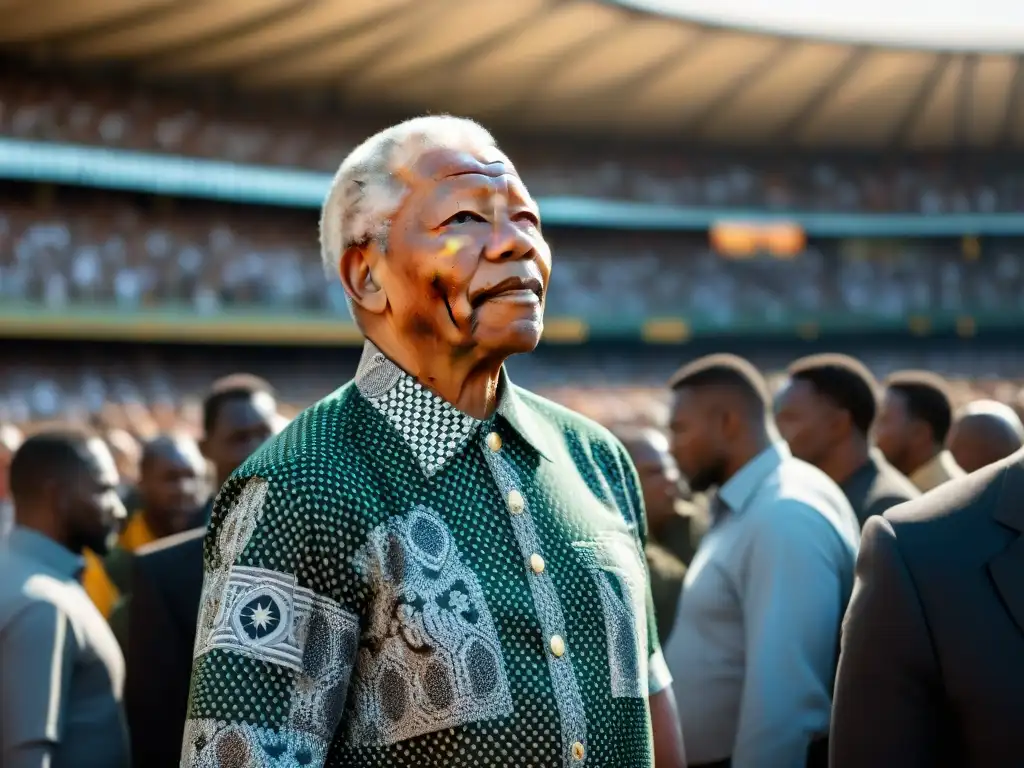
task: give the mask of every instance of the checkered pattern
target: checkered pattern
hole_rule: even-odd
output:
[[[411,377],[403,376],[382,394],[369,399],[372,405],[383,414],[399,433],[427,477],[433,476],[463,447],[480,422],[472,417],[462,413],[432,393]]]
[[[232,525],[230,513],[257,477],[267,485],[263,501],[232,564],[287,574],[297,585],[360,621],[358,649],[335,638],[333,655],[357,660],[349,691],[316,688],[326,651],[302,634],[302,670],[273,663],[250,652],[215,647],[197,658],[192,683],[184,765],[188,768],[263,765],[362,768],[652,768],[653,752],[646,690],[625,697],[613,688],[611,661],[623,653],[609,642],[606,602],[579,546],[596,545],[609,533],[644,543],[646,532],[637,478],[623,448],[604,428],[502,380],[498,412],[483,422],[468,419],[415,382],[370,346],[354,386],[346,386],[307,410],[238,469],[218,496],[205,546],[208,574],[222,561],[221,530]],[[479,708],[452,718],[444,683],[461,665],[423,669],[423,679],[406,680],[390,666],[373,679],[372,671],[388,663],[371,638],[384,635],[395,654],[419,654],[441,665],[446,651],[436,633],[417,630],[426,615],[466,609],[479,598],[489,611],[500,657],[487,666],[475,658],[468,668],[481,680],[501,669],[505,677],[512,710]],[[400,551],[381,547],[377,570],[361,571],[357,564],[377,531],[419,508],[428,509],[477,585],[456,585],[427,611]],[[361,704],[357,693],[374,680],[386,682],[379,705],[364,717],[376,736],[355,742],[345,734]],[[666,687],[668,679],[654,679],[660,656],[649,590],[644,611],[648,647],[653,691]],[[388,725],[408,722],[411,712],[418,718],[417,735],[389,742]],[[561,611],[556,644],[537,595]],[[566,707],[566,682],[551,671],[571,664],[573,698]],[[310,728],[303,705],[312,696],[318,703],[316,727]],[[526,550],[533,549],[545,562],[542,574],[535,571]],[[412,701],[414,690],[433,691],[436,701]],[[388,591],[378,579],[400,580],[400,589]],[[491,463],[508,469],[499,483]],[[399,607],[381,597],[398,594]]]

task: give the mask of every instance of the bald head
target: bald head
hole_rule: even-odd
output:
[[[656,460],[668,453],[668,440],[661,432],[652,428],[630,426],[628,427],[614,427],[612,431],[626,449],[635,464]]]
[[[180,434],[162,434],[144,443],[141,454],[140,467],[143,473],[151,469],[156,462],[163,460],[172,460],[180,457],[197,462],[201,461],[201,456],[196,441],[190,437]]]
[[[14,454],[23,442],[23,435],[17,427],[9,424],[0,424],[0,501],[7,499],[9,495],[9,467]]]
[[[962,410],[950,433],[949,448],[958,464],[968,472],[972,472],[1008,457],[1024,445],[1024,428],[1019,417],[1010,407],[996,401],[984,400],[971,403]]]
[[[613,433],[618,437],[629,454],[639,477],[649,524],[652,531],[656,531],[674,514],[676,501],[681,497],[680,475],[669,451],[669,444],[666,436],[657,430],[649,428],[625,427],[613,429]]]
[[[11,453],[15,452],[20,446],[23,441],[23,434],[18,428],[10,424],[0,424],[0,451],[7,451]]]

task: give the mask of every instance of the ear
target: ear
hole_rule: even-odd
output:
[[[47,478],[40,486],[38,492],[38,497],[44,508],[56,510],[62,514],[65,512],[67,497],[65,490],[65,485],[57,482],[51,478]]]
[[[731,441],[742,431],[742,427],[745,420],[737,407],[730,407],[718,406],[713,409],[711,414],[713,424],[727,441]]]
[[[355,304],[365,311],[375,314],[382,314],[387,307],[388,299],[385,291],[374,278],[371,261],[377,256],[374,244],[354,246],[347,249],[342,253],[339,266],[339,276],[345,290]]]

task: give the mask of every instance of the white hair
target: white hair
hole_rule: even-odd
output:
[[[407,174],[424,153],[433,149],[446,148],[473,151],[497,146],[492,134],[472,120],[446,115],[415,118],[389,127],[368,138],[348,155],[335,175],[321,212],[320,227],[321,255],[325,270],[337,277],[342,254],[347,248],[376,240],[382,250],[386,250],[390,220],[400,207],[408,190]],[[347,297],[350,311],[352,307],[351,297]]]

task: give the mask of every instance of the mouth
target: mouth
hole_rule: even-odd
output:
[[[501,281],[496,284],[477,293],[471,300],[471,306],[475,309],[489,301],[504,301],[516,303],[524,303],[539,304],[543,294],[543,287],[540,281],[535,278],[512,277]]]

